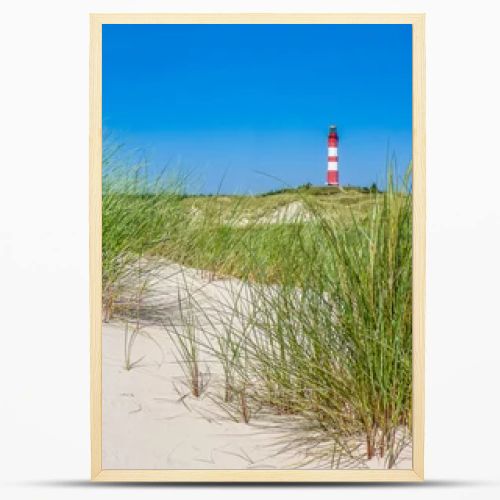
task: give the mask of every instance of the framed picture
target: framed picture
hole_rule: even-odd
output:
[[[424,14],[93,14],[90,18],[90,242],[92,480],[103,481],[256,482],[423,481],[424,415],[425,129]]]

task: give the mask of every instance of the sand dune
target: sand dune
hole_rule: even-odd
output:
[[[287,436],[294,424],[292,417],[261,411],[246,425],[238,415],[229,415],[216,400],[221,374],[215,361],[206,356],[200,364],[208,386],[200,398],[193,397],[186,385],[182,370],[176,360],[174,345],[165,328],[145,319],[143,334],[138,336],[133,348],[131,360],[136,365],[128,371],[124,366],[124,324],[118,321],[104,324],[102,333],[103,365],[103,469],[259,469],[330,468],[330,461],[313,457],[307,449],[286,449]],[[180,312],[176,309],[179,291],[187,286],[198,291],[199,303],[209,308],[211,301],[226,302],[232,297],[228,290],[236,280],[207,281],[198,271],[165,264],[159,271],[156,299],[163,302],[171,320],[175,322]],[[396,467],[411,468],[411,449],[407,448]],[[383,468],[383,461],[374,459],[364,465],[370,468]]]

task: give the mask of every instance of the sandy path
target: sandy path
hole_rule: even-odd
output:
[[[219,406],[206,395],[199,400],[189,395],[181,401],[181,397],[188,392],[183,383],[183,375],[174,358],[168,337],[159,331],[149,330],[164,350],[164,354],[147,339],[139,337],[134,347],[134,357],[145,358],[129,372],[123,368],[123,328],[113,325],[105,325],[103,331],[103,468],[179,468],[183,469],[202,468],[273,468],[283,466],[283,457],[272,457],[274,450],[268,447],[273,437],[272,430],[265,432],[258,426],[231,421],[229,417],[225,418]],[[288,456],[288,467],[293,466],[293,457]]]
[[[283,450],[283,434],[290,417],[259,414],[248,423],[232,420],[211,397],[216,393],[220,374],[216,364],[207,359],[201,366],[206,373],[210,372],[207,390],[199,399],[190,395],[181,369],[176,361],[174,345],[165,329],[151,321],[144,330],[150,337],[139,335],[133,347],[132,361],[139,361],[131,370],[124,369],[124,325],[118,322],[103,324],[103,469],[287,469],[300,467],[317,468],[329,468],[329,464],[316,460],[304,466],[304,453]],[[209,305],[212,300],[227,302],[229,298],[228,287],[232,284],[231,280],[206,281],[196,270],[184,270],[179,274],[179,266],[166,266],[161,272],[167,279],[158,280],[156,299],[160,296],[170,317],[174,322],[179,313],[176,307],[179,288],[186,286],[199,290],[199,303]],[[411,468],[411,453],[409,449],[397,468]],[[371,468],[383,468],[383,464],[376,459],[367,464]]]

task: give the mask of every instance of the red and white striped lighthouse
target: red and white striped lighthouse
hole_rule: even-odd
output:
[[[328,139],[328,155],[327,178],[327,185],[335,186],[339,186],[338,159],[338,138],[336,126],[330,126],[329,130]]]

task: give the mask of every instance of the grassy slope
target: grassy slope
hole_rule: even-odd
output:
[[[234,398],[233,404],[249,407],[253,402],[305,417],[310,431],[326,435],[334,444],[333,458],[356,455],[358,443],[354,436],[365,435],[365,456],[383,455],[392,466],[398,451],[397,429],[409,427],[411,420],[411,198],[393,192],[376,194],[353,188],[345,190],[317,188],[257,196],[180,196],[160,190],[154,195],[138,195],[135,181],[127,184],[127,195],[109,189],[103,201],[104,276],[110,281],[103,284],[111,305],[120,292],[119,286],[137,255],[139,241],[139,255],[158,255],[182,264],[259,283],[277,283],[281,287],[257,287],[253,303],[258,305],[256,316],[238,318],[245,328],[259,332],[253,339],[244,332],[233,330],[229,348],[244,346],[244,356],[232,361],[233,381],[228,389]],[[314,221],[266,223],[266,216],[298,202],[318,216]],[[218,351],[216,356],[224,361],[224,352]]]
[[[209,205],[220,210],[223,215],[231,214],[237,209],[244,212],[241,215],[254,219],[262,216],[276,209],[298,201],[314,202],[327,213],[345,214],[347,216],[351,210],[360,213],[365,213],[372,204],[373,200],[368,190],[354,188],[344,189],[313,188],[309,190],[289,190],[283,193],[269,194],[250,196],[215,196],[211,197],[199,196],[187,196],[183,201],[186,207],[193,207],[201,210]]]
[[[315,211],[327,220],[352,220],[366,217],[374,203],[374,195],[356,190],[342,191],[337,189],[333,194],[326,194],[322,191],[313,194],[300,192],[289,192],[263,196],[241,196],[187,197],[181,201],[186,218],[181,221],[181,227],[174,228],[167,242],[157,250],[159,254],[186,265],[211,271],[221,276],[232,276],[255,281],[272,283],[280,282],[294,270],[304,265],[304,260],[310,258],[305,254],[313,248],[317,258],[323,251],[326,262],[331,254],[325,246],[319,224],[306,221],[302,223],[286,218],[287,207],[299,206],[298,211],[305,213]]]

